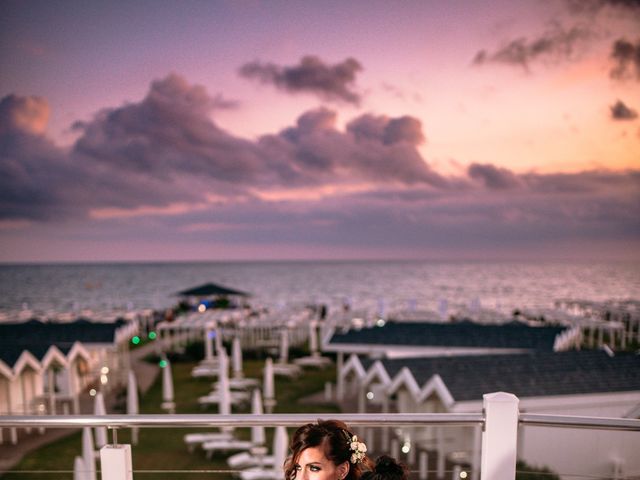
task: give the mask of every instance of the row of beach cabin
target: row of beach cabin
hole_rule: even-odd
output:
[[[35,320],[19,323],[0,323],[0,415],[80,414],[80,398],[93,385],[103,390],[127,380],[119,377],[125,375],[129,340],[138,331],[137,323],[120,320],[114,322],[100,323],[80,319],[73,322],[64,323],[44,322]],[[14,428],[11,441],[16,441]]]

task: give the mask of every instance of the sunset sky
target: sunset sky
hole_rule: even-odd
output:
[[[640,259],[640,2],[631,0],[431,1],[268,2],[250,1],[54,1],[4,0],[0,15],[0,262],[47,261],[431,258]]]

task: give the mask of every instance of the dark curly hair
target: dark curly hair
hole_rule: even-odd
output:
[[[362,461],[354,464],[350,462],[351,455],[350,440],[354,435],[344,422],[336,420],[318,420],[318,422],[306,424],[298,428],[291,439],[290,446],[291,454],[285,463],[285,480],[293,480],[296,475],[295,467],[301,454],[305,449],[315,447],[322,447],[325,457],[337,466],[345,462],[349,463],[349,471],[344,480],[359,480],[363,472],[363,468],[372,468],[372,462],[366,455]]]
[[[367,471],[362,475],[360,480],[407,480],[409,471],[406,465],[397,462],[394,458],[384,455],[379,457],[378,458],[373,471]]]

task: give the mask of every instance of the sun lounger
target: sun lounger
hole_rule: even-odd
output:
[[[301,374],[301,369],[298,365],[281,363],[273,363],[273,371],[274,375],[279,376],[296,377]]]
[[[234,470],[245,469],[252,467],[273,467],[274,463],[274,458],[272,455],[258,454],[254,453],[252,448],[252,451],[246,451],[235,454],[227,458],[227,465]]]
[[[259,387],[259,380],[252,378],[244,378],[236,379],[232,378],[228,380],[230,389],[235,390],[245,390]],[[213,382],[212,387],[216,390],[218,386],[218,382]]]
[[[260,382],[254,378],[230,378],[229,381],[229,385],[231,389],[240,389],[238,390],[250,389],[258,387]]]
[[[313,356],[308,356],[300,358],[294,360],[294,363],[299,366],[304,367],[322,368],[331,364],[332,363],[330,359],[326,357],[319,355],[311,355]]]
[[[212,404],[219,404],[221,399],[221,394],[217,391],[213,391],[208,395],[199,397],[198,402],[201,406],[206,406]],[[230,401],[232,405],[237,405],[249,401],[250,396],[248,392],[244,391],[230,391]]]
[[[190,453],[195,449],[195,447],[206,442],[214,441],[233,440],[234,438],[232,432],[207,432],[203,433],[192,433],[184,435],[184,440]]]
[[[206,377],[217,377],[219,373],[219,369],[217,365],[216,366],[202,365],[198,365],[192,369],[191,376],[195,378]]]

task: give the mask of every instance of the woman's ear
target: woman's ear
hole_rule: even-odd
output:
[[[349,462],[347,461],[337,466],[338,480],[344,480],[348,474],[350,469]]]

